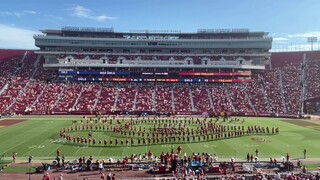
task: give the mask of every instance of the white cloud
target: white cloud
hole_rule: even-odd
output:
[[[15,12],[1,11],[0,14],[2,16],[12,16],[21,17],[22,15],[22,13]]]
[[[277,38],[273,38],[273,41],[277,42],[282,41],[288,41],[289,39],[288,38],[280,37],[275,37]]]
[[[12,16],[21,17],[27,15],[33,15],[38,13],[36,11],[28,10],[24,10],[22,11],[14,12],[4,11],[0,11],[0,15],[3,16]]]
[[[46,17],[51,19],[55,21],[64,21],[64,18],[59,16],[51,15],[43,15]]]
[[[0,24],[0,48],[7,49],[36,49],[35,45],[34,44],[35,42],[32,35],[37,34],[40,32],[25,29],[21,28],[14,27],[2,24]]]
[[[300,33],[292,34],[287,35],[288,38],[300,38],[315,37],[320,37],[320,32],[315,31],[313,32]]]
[[[116,17],[112,17],[104,15],[92,15],[92,10],[78,5],[79,6],[75,6],[71,8],[72,12],[71,12],[73,16],[75,16],[81,18],[96,20],[96,21],[103,22],[109,20],[117,19]]]
[[[24,10],[22,11],[26,14],[37,14],[37,12],[36,11],[28,10]]]

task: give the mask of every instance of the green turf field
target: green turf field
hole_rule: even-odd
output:
[[[57,148],[60,148],[62,154],[68,159],[76,159],[82,156],[93,156],[100,159],[107,159],[114,156],[114,158],[128,156],[132,154],[142,154],[150,150],[156,155],[160,155],[161,152],[169,152],[172,146],[175,150],[179,144],[165,144],[129,147],[91,147],[59,143],[60,138],[59,133],[60,129],[71,125],[71,120],[79,120],[81,117],[51,117],[46,116],[37,118],[25,117],[10,118],[12,119],[25,119],[26,121],[10,126],[0,128],[0,154],[4,154],[6,159],[10,159],[13,152],[18,152],[17,160],[26,161],[28,156],[32,156],[37,160],[51,160],[55,157]],[[189,156],[192,152],[199,153],[206,152],[212,154],[217,154],[220,159],[228,159],[232,157],[241,160],[245,159],[247,153],[254,154],[256,147],[260,152],[260,159],[265,158],[267,161],[270,157],[279,159],[289,153],[293,159],[303,158],[303,148],[307,149],[307,158],[320,158],[319,150],[320,150],[319,140],[320,134],[319,128],[320,122],[307,120],[300,120],[311,122],[306,126],[296,125],[290,122],[282,121],[284,119],[260,118],[245,118],[244,125],[255,125],[273,127],[279,127],[281,133],[277,135],[256,135],[240,137],[230,139],[210,141],[198,143],[181,144],[183,148],[183,152],[187,152]],[[104,136],[104,138],[112,138],[120,136],[112,133],[103,133],[93,132],[94,136]]]

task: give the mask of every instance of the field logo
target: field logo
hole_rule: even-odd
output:
[[[46,147],[43,145],[31,145],[33,146],[28,146],[29,149],[41,149]]]
[[[50,139],[49,141],[52,143],[65,143],[66,141],[66,139],[62,138],[58,138],[60,139]]]

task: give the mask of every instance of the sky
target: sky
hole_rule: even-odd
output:
[[[320,0],[30,0],[26,1],[20,0],[11,0],[7,1],[3,1],[0,6],[0,48],[9,49],[35,49],[33,35],[42,33],[38,30],[49,29],[60,29],[65,26],[88,27],[114,28],[115,31],[126,32],[133,30],[178,30],[184,32],[195,32],[199,29],[217,29],[248,28],[252,31],[267,31],[273,38],[273,51],[283,51],[311,49],[311,44],[307,42],[307,37],[316,37],[320,40]],[[313,49],[320,49],[319,42],[315,42]]]

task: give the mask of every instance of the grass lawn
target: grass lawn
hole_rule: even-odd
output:
[[[27,166],[9,166],[5,168],[4,167],[3,172],[8,173],[30,173],[28,172],[32,173],[35,172],[35,168],[37,167]]]
[[[18,153],[17,161],[27,161],[29,155],[34,156],[34,160],[51,160],[55,157],[57,148],[60,148],[62,154],[68,159],[77,159],[82,156],[93,156],[100,159],[107,159],[110,157],[119,158],[125,156],[129,156],[134,153],[137,154],[142,154],[150,150],[156,155],[160,155],[161,152],[169,152],[172,146],[175,150],[179,144],[164,144],[129,147],[92,147],[60,143],[59,131],[70,126],[72,120],[79,120],[80,117],[69,116],[59,117],[52,117],[45,116],[41,117],[18,117],[14,119],[25,119],[26,121],[10,126],[0,128],[0,153],[4,155],[6,160],[11,160],[11,156],[14,151]],[[265,158],[267,161],[270,157],[279,159],[289,153],[293,159],[303,158],[303,148],[307,149],[307,158],[320,158],[319,151],[319,143],[320,131],[315,128],[308,126],[304,127],[273,118],[245,118],[244,126],[279,127],[280,131],[279,135],[256,135],[239,137],[230,139],[210,141],[197,143],[181,144],[183,151],[189,155],[193,152],[198,153],[206,152],[212,154],[217,154],[219,158],[227,159],[234,157],[239,160],[245,159],[247,153],[254,154],[257,147],[260,152],[260,158]],[[111,138],[119,137],[119,134],[100,132],[93,132],[94,137]],[[252,139],[263,139],[265,142],[256,141]],[[74,132],[80,134],[82,133],[87,134],[86,132]],[[309,120],[300,120],[303,121],[313,122]],[[316,126],[319,122],[314,122]]]
[[[319,170],[320,168],[320,164],[318,163],[314,164],[307,164],[306,167],[308,170]]]

